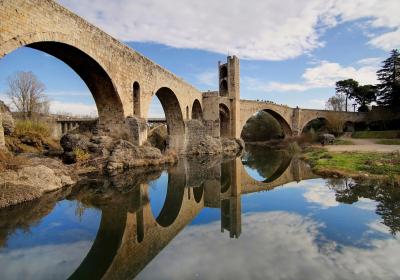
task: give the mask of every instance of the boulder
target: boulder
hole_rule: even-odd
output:
[[[335,136],[333,134],[323,133],[325,134],[320,134],[318,138],[320,143],[321,143],[321,145],[329,144],[333,144],[335,139]]]
[[[222,147],[222,152],[225,154],[231,155],[235,155],[242,150],[243,150],[245,145],[243,140],[241,139],[231,139],[223,138],[221,139]]]
[[[186,153],[190,155],[211,155],[220,154],[222,150],[221,142],[220,139],[206,135],[204,136],[200,136],[198,140],[194,142],[194,140],[187,148]]]
[[[88,147],[89,141],[90,143],[89,137],[86,136],[81,134],[76,134],[68,133],[64,135],[63,135],[61,139],[60,140],[60,144],[66,153],[67,152],[71,152],[75,150],[76,149],[80,149],[84,151],[88,151]]]
[[[133,167],[155,165],[176,161],[176,156],[171,154],[163,155],[159,149],[149,146],[137,146],[127,141],[123,140],[118,140],[115,145],[108,160],[107,166],[107,170],[111,171],[119,169],[128,169]]]

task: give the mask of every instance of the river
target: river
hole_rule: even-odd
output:
[[[388,186],[356,182],[350,179],[336,178],[324,179],[314,175],[305,163],[285,152],[265,148],[249,147],[241,158],[225,159],[182,159],[174,166],[162,169],[130,172],[108,178],[99,178],[94,174],[76,187],[49,194],[36,201],[0,210],[0,265],[1,279],[232,279],[400,279],[400,258],[400,189]]]

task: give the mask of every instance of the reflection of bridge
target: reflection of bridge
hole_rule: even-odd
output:
[[[158,217],[154,217],[150,205],[151,198],[148,191],[149,184],[139,184],[130,193],[122,195],[124,202],[114,204],[106,203],[99,206],[102,210],[102,220],[95,241],[85,259],[69,279],[132,279],[188,224],[195,218],[204,207],[221,208],[221,231],[228,230],[231,237],[239,237],[241,233],[241,195],[264,190],[270,190],[277,186],[294,181],[314,177],[303,163],[298,160],[293,160],[281,174],[278,178],[271,182],[257,182],[248,175],[242,164],[240,158],[220,164],[217,162],[205,165],[198,162],[183,161],[169,171],[167,195],[162,209]]]
[[[366,119],[363,113],[341,113],[317,110],[305,110],[264,102],[240,100],[240,77],[239,60],[235,57],[228,57],[227,62],[219,65],[218,92],[202,93],[181,79],[61,6],[54,1],[48,0],[0,0],[0,59],[20,47],[25,46],[42,51],[58,58],[71,67],[84,81],[93,95],[99,115],[99,127],[103,132],[116,136],[127,135],[134,143],[141,144],[147,139],[147,130],[146,121],[152,98],[155,94],[160,101],[164,110],[168,127],[168,147],[184,153],[187,145],[198,139],[199,133],[220,137],[240,138],[243,126],[252,115],[261,110],[267,111],[279,121],[286,135],[298,135],[308,122],[316,118],[336,119],[340,118],[344,121],[358,121]],[[193,119],[200,120],[205,128],[199,131],[198,126],[189,124]]]

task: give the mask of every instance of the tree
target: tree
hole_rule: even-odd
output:
[[[383,65],[381,69],[377,71],[379,83],[377,86],[378,90],[378,103],[381,105],[386,106],[390,108],[395,111],[400,111],[400,54],[398,50],[394,49],[391,53],[390,57],[383,61]]]
[[[336,93],[335,96],[330,97],[326,103],[326,107],[328,110],[339,111],[346,111],[346,97],[344,94]]]
[[[368,112],[368,108],[367,105],[376,100],[377,87],[373,85],[365,85],[361,86],[358,86],[354,91],[350,97],[354,99],[360,106],[358,109],[359,112]]]
[[[349,110],[348,109],[348,98],[352,96],[353,95],[355,90],[357,89],[359,85],[358,82],[352,79],[345,79],[347,80],[343,80],[336,82],[336,94],[341,94],[345,95],[345,111]]]
[[[20,71],[13,74],[12,76],[8,77],[8,89],[6,93],[10,99],[16,110],[22,114],[24,118],[32,118],[35,114],[44,113],[48,113],[49,109],[49,102],[46,95],[44,93],[45,89],[45,85],[40,81],[38,79],[34,73],[30,72],[24,72]]]

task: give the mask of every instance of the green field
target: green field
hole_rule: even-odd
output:
[[[384,139],[376,141],[376,144],[391,145],[400,145],[400,139]]]
[[[352,137],[355,138],[366,138],[385,139],[389,139],[400,138],[400,130],[389,130],[385,131],[357,131],[352,134]]]

